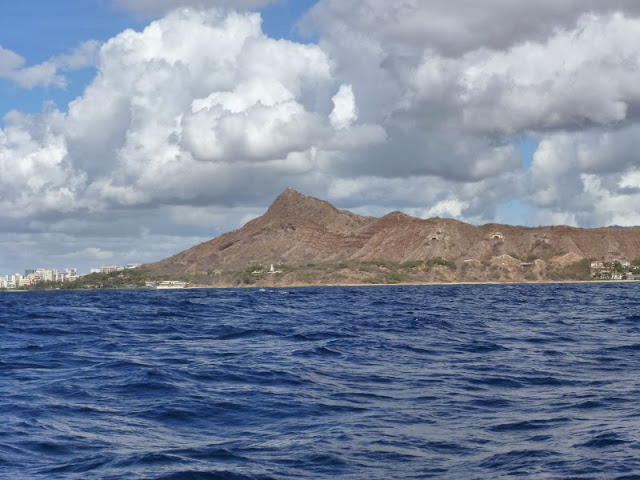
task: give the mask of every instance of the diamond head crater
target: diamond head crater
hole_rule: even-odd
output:
[[[561,226],[528,227],[494,224],[476,226],[452,219],[440,218],[421,219],[396,211],[379,218],[359,215],[337,208],[325,201],[302,194],[288,188],[275,199],[264,215],[250,221],[238,230],[227,233],[163,260],[129,271],[87,275],[65,288],[112,288],[151,287],[163,282],[168,285],[214,287],[454,283],[495,282],[540,282],[610,280],[640,280],[640,228],[607,227],[590,229]]]

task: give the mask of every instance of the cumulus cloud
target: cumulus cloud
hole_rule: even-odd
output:
[[[457,199],[447,199],[439,202],[422,214],[425,218],[438,217],[459,218],[464,210],[468,208],[468,204]]]
[[[51,86],[62,88],[66,86],[66,78],[59,72],[77,70],[95,65],[97,60],[97,54],[99,46],[99,42],[91,40],[85,42],[68,54],[54,57],[42,63],[31,66],[25,66],[26,60],[15,52],[4,49],[0,46],[0,78],[11,80],[21,87],[29,89]]]
[[[334,108],[329,117],[331,124],[337,129],[343,129],[351,125],[357,118],[355,99],[352,86],[350,85],[341,85],[340,89],[332,99],[334,106]]]
[[[321,0],[304,19],[303,28],[316,30],[322,47],[335,61],[337,78],[352,85],[360,101],[359,121],[383,125],[388,139],[380,146],[352,154],[349,161],[339,166],[350,174],[384,178],[434,176],[444,181],[455,181],[451,198],[465,206],[461,216],[470,220],[478,211],[491,215],[495,206],[520,195],[497,179],[508,180],[531,192],[527,198],[536,208],[535,223],[552,223],[557,220],[579,225],[609,224],[614,217],[622,225],[621,217],[633,218],[629,209],[613,209],[613,202],[600,202],[597,209],[595,191],[607,191],[611,197],[630,195],[633,176],[628,173],[635,161],[625,138],[630,138],[625,129],[638,121],[640,91],[634,78],[640,67],[640,56],[634,48],[640,34],[640,5],[629,1],[545,1],[523,4],[494,0],[477,5],[455,0],[422,2],[407,0],[388,2],[371,0],[355,3]],[[540,142],[532,167],[526,171],[511,140],[525,135]],[[474,190],[481,200],[469,201],[461,196],[460,190]],[[586,180],[595,174],[600,181],[598,189],[587,187]]]
[[[40,64],[23,68],[13,73],[10,77],[13,80],[20,86],[28,89],[32,89],[40,86],[44,87],[51,86],[62,88],[66,86],[65,78],[57,73],[57,68],[52,62],[45,62]]]
[[[529,192],[528,201],[536,207],[536,218],[539,223],[548,223],[552,220],[563,219],[562,223],[585,226],[614,225],[638,225],[637,203],[640,193],[640,162],[636,153],[640,147],[640,125],[634,124],[618,130],[594,129],[582,132],[563,132],[551,135],[542,140],[534,157],[527,183]]]
[[[635,80],[635,73],[640,67],[640,56],[633,46],[640,38],[640,19],[614,14],[606,17],[584,16],[573,29],[558,31],[543,43],[523,43],[504,51],[477,50],[456,59],[448,59],[427,51],[412,77],[412,84],[401,102],[402,108],[411,111],[419,102],[425,106],[442,103],[442,92],[448,92],[446,121],[468,131],[483,133],[511,134],[528,130],[579,129],[595,125],[615,125],[637,114],[640,100],[640,88]]]
[[[51,61],[58,69],[67,70],[75,70],[97,66],[99,51],[101,43],[95,40],[89,40],[84,42],[69,53],[53,57]]]
[[[640,14],[640,5],[634,0],[539,0],[535,2],[515,2],[511,0],[485,0],[481,2],[470,2],[466,0],[402,0],[391,2],[384,0],[364,0],[356,2],[346,2],[342,0],[320,0],[306,16],[302,24],[303,30],[316,30],[326,37],[339,38],[351,31],[362,37],[375,38],[392,49],[407,52],[408,48],[423,49],[428,46],[451,57],[483,47],[501,50],[525,41],[542,41],[560,27],[573,26],[576,18],[585,13],[625,12],[632,15]]]
[[[10,50],[5,49],[0,45],[0,78],[9,78],[13,75],[15,71],[22,67],[25,62],[24,58],[14,52]]]
[[[331,113],[332,98],[349,97],[349,90],[334,82],[331,60],[319,47],[268,38],[262,32],[259,14],[225,13],[219,10],[181,9],[149,25],[143,32],[125,31],[104,44],[99,51],[98,74],[82,95],[71,103],[66,114],[9,117],[2,165],[12,174],[2,178],[29,197],[46,187],[50,193],[46,205],[66,211],[96,210],[113,207],[179,203],[198,204],[237,202],[239,196],[248,199],[285,187],[291,180],[321,168],[320,163],[336,149],[354,149],[383,140],[384,132],[379,126],[357,123],[354,112],[340,112],[339,127]],[[33,167],[21,178],[17,172],[26,172],[19,153],[19,147],[34,158]],[[33,136],[36,122],[48,135]],[[9,140],[8,135],[22,136],[23,146]],[[354,110],[353,98],[337,102]]]
[[[5,128],[0,130],[0,208],[3,216],[14,217],[23,217],[48,211],[66,211],[73,210],[77,191],[84,181],[84,175],[74,170],[66,157],[65,141],[61,131],[64,116],[59,112],[55,111],[41,116],[31,116],[12,111],[4,117]]]
[[[64,78],[57,73],[57,68],[52,62],[45,62],[41,64],[28,67],[25,67],[26,61],[22,56],[12,51],[5,49],[0,46],[0,78],[11,80],[22,87],[30,89],[39,86],[48,86],[52,85],[60,87],[65,85]]]

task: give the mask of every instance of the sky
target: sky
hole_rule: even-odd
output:
[[[261,214],[287,186],[360,214],[379,216],[397,210],[423,218],[448,217],[475,224],[494,222],[531,226],[561,224],[583,227],[640,225],[640,4],[637,0],[539,0],[535,2],[446,0],[153,0],[24,0],[0,3],[0,276],[35,268],[78,268],[82,274],[101,266],[154,262],[239,227]]]

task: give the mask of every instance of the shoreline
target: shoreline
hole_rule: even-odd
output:
[[[407,286],[411,287],[422,286],[448,286],[501,285],[548,285],[559,284],[621,284],[638,283],[640,286],[640,281],[636,280],[569,280],[565,281],[561,280],[539,280],[526,282],[512,281],[454,282],[395,283],[381,283],[377,284],[365,283],[308,284],[299,284],[293,283],[289,284],[267,285],[193,285],[182,288],[168,289],[144,288],[146,287],[132,288],[107,288],[85,289],[62,289],[58,288],[52,289],[31,290],[11,289],[0,290],[0,294],[7,293],[52,292],[77,291],[119,291],[136,290],[149,291],[166,290],[170,291],[216,289],[260,289],[275,288],[279,289],[286,288],[313,288],[322,287],[326,288],[357,287],[398,287]]]
[[[458,285],[521,285],[566,284],[618,283],[629,283],[640,282],[636,280],[581,280],[555,281],[549,280],[549,281],[513,282],[506,281],[504,282],[497,281],[475,282],[436,282],[414,283],[388,283],[372,284],[368,283],[324,284],[311,285],[307,284],[274,285],[260,286],[253,285],[229,287],[195,286],[186,288],[286,288],[309,287],[365,287],[388,286],[435,286]]]
[[[534,285],[557,284],[574,284],[631,283],[637,282],[640,286],[640,281],[634,280],[573,280],[561,281],[551,280],[547,281],[539,280],[527,282],[507,281],[502,282],[498,281],[474,282],[435,282],[413,283],[383,283],[379,284],[363,283],[307,284],[294,284],[262,285],[236,285],[226,286],[204,285],[194,285],[174,290],[205,289],[254,289],[277,288],[290,288],[341,287],[384,287],[395,286],[399,287],[404,286],[445,286],[450,285],[454,286],[467,285],[471,286],[476,285]]]

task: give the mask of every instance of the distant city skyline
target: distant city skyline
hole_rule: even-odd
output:
[[[585,227],[640,225],[640,180],[640,86],[636,74],[640,66],[640,3],[627,0],[541,0],[527,3],[499,0],[471,3],[461,0],[389,1],[298,0],[27,0],[0,3],[0,214],[0,272],[16,272],[28,265],[72,265],[85,272],[97,265],[155,262],[236,228],[261,215],[286,186],[360,214],[381,216],[396,209],[417,217],[449,217],[475,224],[496,222],[529,226],[563,224]]]
[[[5,273],[0,271],[0,289],[22,287],[32,285],[42,281],[47,282],[72,282],[83,276],[93,273],[109,273],[138,268],[142,265],[137,263],[133,263],[125,266],[109,265],[103,265],[98,268],[92,268],[85,272],[81,272],[77,269],[68,267],[63,269],[49,268],[28,268],[21,272]]]

